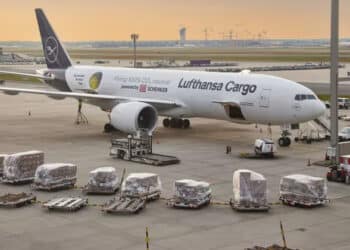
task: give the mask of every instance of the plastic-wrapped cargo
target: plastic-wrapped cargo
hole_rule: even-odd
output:
[[[176,180],[174,184],[175,191],[174,194],[174,198],[176,202],[190,203],[197,204],[209,203],[211,198],[211,193],[212,191],[209,183],[203,181],[199,181],[188,179],[184,179],[182,180]]]
[[[67,163],[52,163],[50,164],[44,164],[38,167],[35,173],[34,183],[34,187],[40,189],[51,189],[69,187],[73,187],[75,184],[77,179],[76,177],[77,171],[77,167],[75,164]]]
[[[5,154],[0,154],[0,176],[2,176],[3,172],[5,158],[8,156]]]
[[[89,193],[89,192],[94,193],[113,193],[119,188],[120,182],[120,181],[115,168],[113,167],[101,167],[94,170],[89,173],[89,179],[88,184],[86,187],[86,192]]]
[[[44,163],[44,153],[41,151],[30,151],[26,152],[18,153],[6,156],[4,161],[3,178],[3,182],[13,182],[32,181],[34,178],[35,172],[38,167]]]
[[[267,200],[267,183],[265,177],[262,175],[253,171],[247,170],[236,170],[233,175],[233,202],[236,207],[268,207]]]
[[[160,192],[161,194],[162,187],[159,175],[152,173],[131,173],[125,180],[122,185],[121,194],[122,197],[145,197],[148,199],[156,199],[160,197]]]
[[[315,205],[324,204],[327,200],[327,187],[326,182],[324,178],[310,176],[306,175],[296,174],[282,177],[280,184],[280,199],[286,203],[292,204],[309,205]]]

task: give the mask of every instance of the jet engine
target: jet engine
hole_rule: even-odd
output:
[[[134,134],[141,129],[145,129],[151,132],[155,129],[158,118],[157,110],[152,106],[146,103],[140,102],[128,102],[126,103],[121,103],[114,107],[111,112],[111,125],[115,128],[124,132],[128,133],[132,133]]]

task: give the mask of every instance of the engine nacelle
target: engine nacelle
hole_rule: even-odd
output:
[[[132,133],[134,134],[141,129],[146,129],[151,133],[156,127],[158,116],[156,109],[152,106],[146,103],[140,102],[128,102],[126,103],[121,103],[114,107],[111,112],[111,125],[117,129],[127,133]]]

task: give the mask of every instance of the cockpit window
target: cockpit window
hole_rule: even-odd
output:
[[[316,96],[312,95],[304,94],[298,94],[295,96],[295,100],[299,101],[308,100],[316,100]]]

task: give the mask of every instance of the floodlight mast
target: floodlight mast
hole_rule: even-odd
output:
[[[338,68],[339,60],[339,0],[331,0],[331,55],[330,53],[331,59],[330,90],[331,96],[331,145],[333,152],[332,163],[338,165],[339,163],[339,156],[338,133],[338,105],[337,101],[338,95],[338,74],[339,66]]]

